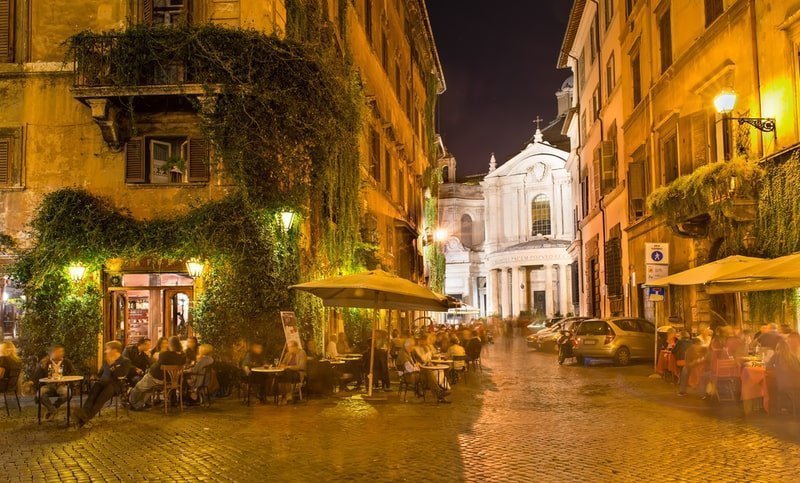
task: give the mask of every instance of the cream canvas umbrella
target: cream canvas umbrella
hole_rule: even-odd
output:
[[[659,279],[646,283],[647,286],[661,286],[676,285],[680,286],[699,285],[705,284],[737,272],[746,271],[752,269],[765,260],[765,259],[735,255],[708,263]]]
[[[800,252],[790,255],[763,261],[751,267],[734,272],[718,278],[710,282],[707,287],[707,292],[713,294],[791,289],[800,287]]]
[[[322,299],[324,305],[328,307],[342,307],[399,310],[417,310],[446,312],[451,306],[449,299],[413,282],[378,269],[356,274],[336,277],[294,285],[289,287],[314,294]],[[377,321],[377,311],[372,326],[372,340],[370,350],[370,361],[368,395],[372,397],[372,388],[375,340]]]

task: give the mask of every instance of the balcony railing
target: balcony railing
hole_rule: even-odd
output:
[[[151,31],[147,35],[124,33],[80,34],[72,39],[72,52],[74,56],[75,88],[87,88],[110,87],[125,88],[147,86],[170,86],[201,83],[196,73],[201,71],[201,61],[192,54],[192,44],[188,42],[180,42],[177,29],[165,29],[161,32]],[[163,46],[171,38],[175,38],[174,49],[155,49],[155,45]]]

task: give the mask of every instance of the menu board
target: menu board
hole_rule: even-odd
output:
[[[126,343],[132,343],[141,337],[147,337],[149,334],[149,297],[129,297],[128,322],[126,337]]]

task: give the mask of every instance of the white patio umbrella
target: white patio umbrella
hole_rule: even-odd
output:
[[[765,260],[751,267],[734,272],[718,278],[710,282],[707,287],[708,293],[715,294],[738,292],[746,292],[791,289],[800,287],[800,253],[793,254],[773,259]]]
[[[415,310],[445,312],[452,306],[448,298],[415,283],[376,268],[375,270],[294,285],[291,288],[308,292],[321,298],[326,307],[341,307],[398,310]],[[372,338],[370,350],[370,361],[368,395],[372,397],[375,341],[377,321],[377,309],[372,327]]]

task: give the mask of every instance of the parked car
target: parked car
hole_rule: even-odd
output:
[[[564,319],[558,316],[557,318],[542,319],[534,321],[527,325],[528,333],[531,334],[536,334],[542,330],[550,327],[554,324]]]
[[[653,359],[654,355],[655,333],[655,328],[652,323],[644,319],[619,317],[608,319],[592,319],[582,322],[575,332],[575,345],[574,352],[580,364],[584,358],[606,358],[613,359],[614,363],[621,366],[626,366],[633,360]]]
[[[566,330],[574,333],[576,328],[576,324],[588,319],[588,317],[568,317],[533,335],[535,339],[533,343],[529,341],[527,346],[535,348],[541,351],[554,351],[557,347],[556,343],[560,335],[560,330]]]

